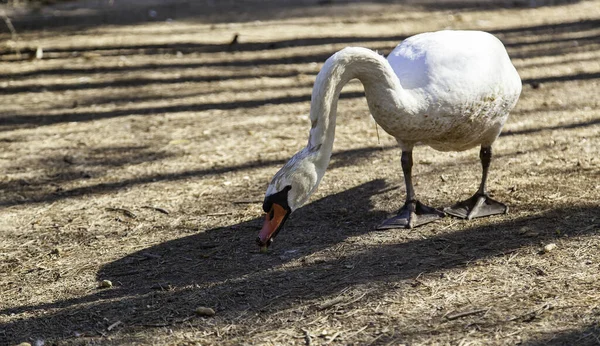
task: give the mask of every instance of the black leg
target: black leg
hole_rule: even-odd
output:
[[[403,172],[405,182],[406,190],[406,203],[415,199],[415,194],[413,185],[412,180],[412,165],[413,167],[412,151],[403,151],[401,158],[401,164]]]
[[[381,229],[412,228],[437,220],[445,215],[442,211],[426,206],[419,202],[416,198],[412,181],[412,167],[413,163],[412,158],[412,151],[402,151],[401,163],[403,171],[406,188],[406,198],[404,206],[399,210],[396,216],[385,221],[376,228]]]
[[[490,198],[487,193],[486,186],[487,178],[492,156],[492,151],[491,147],[481,147],[480,154],[480,158],[482,166],[482,178],[480,186],[476,193],[470,198],[464,201],[458,203],[451,207],[443,209],[448,214],[461,218],[469,219],[499,214],[506,214],[508,211],[508,207],[504,204]]]
[[[478,192],[478,194],[483,195],[487,195],[486,187],[488,172],[491,162],[492,155],[492,151],[491,147],[481,147],[480,151],[480,155],[479,155],[482,166],[482,178]]]

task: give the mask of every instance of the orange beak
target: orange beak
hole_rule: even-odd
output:
[[[262,247],[269,246],[272,240],[272,239],[283,225],[287,217],[288,211],[277,203],[273,203],[270,211],[265,214],[265,219],[257,240],[258,244]]]

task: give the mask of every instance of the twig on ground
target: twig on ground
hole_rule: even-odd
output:
[[[278,295],[272,298],[270,298],[267,304],[261,307],[263,308],[260,309],[266,309],[276,302],[281,298],[289,294],[285,293],[284,294]]]
[[[234,214],[231,212],[222,212],[220,213],[214,213],[204,214],[207,216],[226,216]]]
[[[369,345],[368,346],[373,344],[385,334],[381,334],[377,336],[373,339],[367,344],[365,345]]]
[[[327,345],[332,343],[341,333],[341,332],[337,331],[339,332],[337,332],[332,336],[330,338],[325,344]]]
[[[448,320],[453,320],[473,315],[489,311],[489,308],[481,308],[483,309],[478,309],[449,314],[451,313],[449,313],[443,316]]]
[[[368,292],[363,293],[361,296],[360,296],[357,298],[343,304],[342,305],[342,306],[346,306],[354,303],[357,302],[366,296],[367,293],[370,293]]]
[[[396,345],[399,344],[399,340],[401,339],[398,338],[396,339],[394,339],[387,343],[386,346],[392,345]]]
[[[153,327],[157,328],[171,326],[182,323],[186,322],[196,316],[192,315],[182,319],[164,323],[148,324],[139,324],[139,326],[148,327]]]
[[[15,41],[18,39],[18,36],[15,28],[10,18],[9,18],[3,10],[0,16],[3,18],[3,19],[6,25],[11,33],[11,38],[14,42]]]
[[[307,346],[311,346],[312,344],[312,339],[309,331],[303,328],[301,329],[304,333],[304,337],[306,345]]]
[[[170,212],[165,209],[157,207],[149,206],[142,206],[142,208],[149,209],[151,209],[167,215],[170,214],[168,213]]]
[[[326,314],[325,316],[319,317],[316,319],[306,324],[307,325],[311,325],[322,322],[324,320],[328,318],[328,317]]]
[[[548,303],[545,303],[540,307],[523,314],[519,315],[508,320],[509,321],[513,321],[521,319],[525,322],[529,322],[531,321],[541,314],[543,311],[547,310],[552,306]]]
[[[321,304],[318,308],[319,310],[323,310],[339,304],[342,303],[341,306],[346,306],[354,303],[360,300],[365,297],[368,292],[364,293],[358,297],[349,301],[346,301],[346,297],[343,296],[339,296],[331,299]]]
[[[131,218],[136,218],[136,216],[134,213],[127,209],[121,208],[117,208],[110,207],[106,208],[107,211],[118,212],[119,212]]]
[[[116,322],[107,327],[107,330],[110,331],[120,325],[124,323],[120,320]]]
[[[144,251],[146,252],[142,252],[141,255],[149,259],[157,259],[162,257],[163,256],[152,253],[148,252]]]
[[[357,335],[363,331],[368,328],[368,325],[365,326],[361,328],[356,331],[346,335],[346,339],[348,339],[356,335]]]
[[[139,326],[148,327],[152,327],[157,328],[171,326],[174,324],[172,323],[158,323],[156,324],[142,324]]]
[[[331,307],[340,303],[344,302],[346,298],[342,296],[337,296],[339,297],[334,298],[324,302],[325,303],[320,304],[318,308],[319,310],[323,310]]]

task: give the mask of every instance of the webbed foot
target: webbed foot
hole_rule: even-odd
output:
[[[504,214],[508,213],[508,206],[492,199],[488,196],[483,194],[477,194],[466,200],[459,202],[451,207],[444,208],[444,210],[447,214],[461,218],[470,220],[476,218],[500,214]]]
[[[445,213],[437,209],[425,205],[418,201],[413,201],[405,203],[396,216],[386,220],[376,228],[380,230],[403,228],[409,229],[435,221],[445,216]]]

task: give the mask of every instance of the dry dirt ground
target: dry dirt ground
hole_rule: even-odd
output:
[[[33,9],[5,7],[0,65],[0,344],[117,345],[177,344],[184,345],[347,345],[450,344],[600,345],[600,79],[600,1],[192,1],[97,1],[61,3]],[[524,82],[522,97],[496,144],[489,185],[494,197],[510,205],[510,214],[469,221],[447,218],[417,229],[376,231],[375,226],[401,206],[405,194],[397,149],[392,138],[373,124],[359,82],[351,83],[342,91],[333,159],[322,184],[310,203],[293,215],[267,255],[260,254],[254,241],[261,223],[261,201],[270,176],[307,141],[311,86],[324,59],[347,45],[370,47],[386,54],[407,35],[445,28],[481,29],[492,32],[504,42]],[[476,148],[462,153],[443,153],[421,146],[415,150],[416,191],[423,201],[440,208],[472,195],[481,177]],[[211,317],[194,314],[197,307],[210,307],[217,313]],[[102,280],[111,280],[112,288],[98,288]],[[8,17],[16,30],[12,35],[5,25]],[[43,59],[34,58],[37,47],[43,49]],[[548,243],[557,245],[551,252],[541,251]]]

